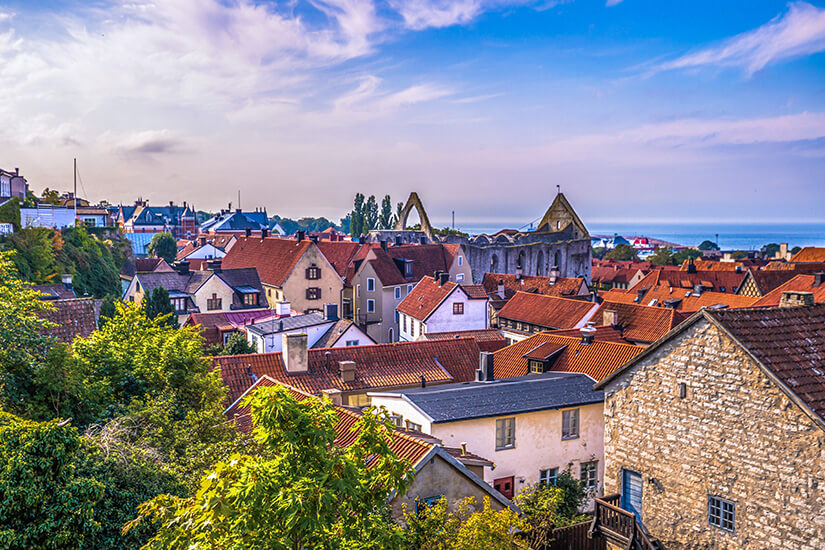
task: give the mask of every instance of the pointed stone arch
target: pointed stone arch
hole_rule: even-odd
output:
[[[409,213],[414,208],[418,211],[421,224],[421,231],[425,233],[430,242],[437,242],[431,224],[420,200],[416,192],[412,192],[408,200],[401,213],[400,217],[395,226],[395,231],[401,231],[405,230]]]

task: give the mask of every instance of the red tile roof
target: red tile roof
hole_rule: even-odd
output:
[[[321,240],[317,244],[320,251],[326,258],[341,277],[346,279],[348,270],[352,262],[356,260],[360,253],[364,254],[369,250],[370,245],[347,241],[337,241]]]
[[[475,339],[481,352],[492,352],[497,351],[507,345],[507,340],[498,329],[490,329],[467,330],[461,331],[429,332],[423,335],[425,339],[430,340],[454,339],[459,338],[470,337]]]
[[[814,296],[815,303],[821,303],[825,302],[825,283],[815,286],[815,276],[808,274],[799,274],[794,277],[785,283],[777,287],[756,301],[753,305],[755,307],[765,307],[778,306],[783,292],[787,291],[804,292],[811,292]]]
[[[299,374],[287,374],[280,353],[211,357],[213,367],[219,367],[224,383],[229,387],[229,397],[232,402],[252,384],[247,368],[259,378],[266,375],[308,393],[319,395],[324,389],[338,389],[342,391],[361,391],[415,386],[420,384],[423,377],[427,384],[470,381],[474,379],[480,353],[479,346],[473,338],[461,338],[450,340],[426,340],[411,342],[308,350],[309,366],[308,372]],[[356,365],[356,378],[354,382],[343,382],[339,375],[339,361],[354,361]]]
[[[778,261],[773,261],[764,267],[764,271],[795,271],[798,273],[815,273],[825,271],[825,262],[799,263],[782,262]]]
[[[574,328],[581,323],[589,319],[589,314],[597,309],[597,305],[591,302],[523,292],[517,292],[499,312],[499,318],[529,323],[551,329],[556,328],[561,329]]]
[[[622,331],[618,327],[608,326],[592,326],[592,331],[591,335],[594,341],[621,343],[627,344],[631,342],[624,338]],[[581,338],[581,328],[575,328],[573,329],[567,329],[548,331],[546,333],[558,336],[567,336],[577,338]],[[593,320],[599,319],[595,314]]]
[[[373,267],[377,276],[384,286],[388,286],[415,282],[428,275],[432,276],[435,271],[449,271],[455,258],[458,253],[460,245],[448,244],[427,244],[423,245],[410,245],[392,246],[385,251],[379,247],[371,248],[367,260]],[[402,258],[412,260],[413,277],[405,278],[393,260]]]
[[[256,268],[262,282],[269,285],[281,287],[301,258],[313,243],[308,240],[299,241],[292,239],[269,237],[263,239],[259,237],[242,237],[235,243],[227,254],[222,260],[222,268],[227,269],[247,267],[252,267]]]
[[[73,298],[71,299],[60,299],[49,302],[55,306],[55,310],[44,314],[44,318],[58,325],[44,331],[44,335],[56,338],[59,342],[71,343],[75,337],[88,337],[97,327],[94,298]]]
[[[731,308],[753,307],[759,298],[725,293],[705,291],[698,296],[694,296],[691,289],[680,287],[656,286],[643,293],[641,300],[639,300],[637,290],[626,291],[613,289],[599,294],[604,301],[631,304],[637,304],[660,308],[665,308],[669,299],[674,305],[674,309],[683,312],[694,312],[700,309],[720,305],[724,305]],[[643,290],[644,288],[636,284],[636,289]]]
[[[628,291],[632,292],[644,288],[650,288],[656,286],[675,287],[691,289],[696,285],[701,284],[706,290],[735,294],[746,276],[746,272],[724,271],[699,271],[692,273],[685,271],[652,270]]]
[[[593,266],[591,272],[591,281],[595,283],[606,284],[628,284],[631,280],[640,270],[636,268],[622,268],[618,266]]]
[[[540,355],[548,352],[561,350],[550,367],[550,371],[583,373],[598,381],[614,371],[645,349],[640,346],[595,340],[592,344],[583,345],[581,337],[560,336],[549,332],[542,332],[502,349],[494,354],[493,370],[496,379],[523,376],[529,373],[527,356],[533,352]]]
[[[805,263],[809,263],[816,262],[820,263],[825,262],[825,247],[805,247],[791,257],[790,262]]]
[[[660,308],[641,305],[604,301],[590,320],[598,324],[605,324],[604,319],[605,312],[612,311],[616,313],[618,318],[618,324],[624,337],[631,341],[645,343],[652,343],[658,340],[689,316],[670,308]]]
[[[149,258],[135,258],[135,271],[138,273],[144,273],[153,272],[157,270],[161,272],[169,272],[173,271],[172,267],[167,262],[161,258],[156,258],[153,257]]]
[[[505,299],[509,299],[518,291],[530,292],[550,296],[569,297],[579,295],[583,288],[584,295],[588,294],[586,282],[583,278],[557,278],[555,283],[551,283],[550,278],[541,276],[522,276],[517,279],[515,274],[485,273],[483,278],[482,285],[489,295],[498,294],[498,286],[501,281],[505,288]]]
[[[252,319],[260,319],[272,316],[274,310],[265,309],[261,310],[230,312],[220,312],[192,313],[183,325],[186,326],[200,326],[202,335],[206,343],[211,345],[218,344],[223,344],[221,335],[221,331],[232,331],[244,326]]]
[[[396,429],[390,433],[389,447],[399,458],[408,460],[414,468],[424,457],[428,455],[435,445],[408,432]],[[338,421],[335,426],[336,434],[335,445],[339,447],[348,447],[354,443],[359,434],[353,429],[362,415],[354,410],[336,405],[335,410],[338,416]],[[250,407],[240,402],[233,404],[225,413],[241,431],[249,431],[252,426]],[[247,391],[248,396],[261,387],[284,385],[299,402],[308,399],[315,399],[315,397],[279,382],[267,376],[263,376]]]
[[[438,306],[447,297],[459,286],[455,282],[447,281],[442,284],[430,276],[425,276],[417,283],[413,289],[398,305],[396,309],[400,312],[422,321],[426,319]]]

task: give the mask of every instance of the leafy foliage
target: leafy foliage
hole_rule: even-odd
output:
[[[178,328],[178,323],[174,308],[171,303],[170,297],[168,292],[165,288],[158,286],[153,289],[150,295],[144,296],[144,306],[146,314],[149,319],[157,319],[158,322],[174,328]]]
[[[393,229],[393,218],[392,203],[390,195],[385,195],[381,204],[381,209],[378,222],[378,227],[381,229]]]
[[[515,497],[515,502],[523,512],[523,519],[528,527],[524,530],[525,538],[533,548],[543,548],[552,541],[552,533],[554,529],[585,521],[588,516],[578,513],[587,495],[587,491],[582,482],[571,475],[569,471],[564,471],[559,474],[555,485],[536,484],[525,488]]]
[[[709,240],[704,240],[698,247],[698,249],[703,251],[710,250],[720,250],[718,244],[714,242]]]
[[[497,512],[491,508],[489,497],[485,497],[481,509],[477,510],[477,503],[473,497],[467,497],[457,503],[455,510],[451,510],[447,500],[443,498],[433,505],[416,513],[405,510],[404,522],[406,526],[404,537],[404,548],[416,550],[471,550],[480,549],[503,550],[528,548],[527,544],[518,537],[517,533],[529,529],[529,525],[520,519],[516,513],[508,508]]]
[[[0,508],[0,547],[11,549],[40,548],[44,549],[91,548],[94,536],[100,529],[100,524],[93,519],[95,505],[103,495],[104,487],[99,481],[80,475],[77,470],[76,452],[80,445],[80,438],[75,429],[61,424],[56,420],[44,423],[25,420],[6,413],[0,413],[0,461],[3,465],[0,475],[0,492],[3,504]]]
[[[174,262],[177,254],[177,243],[174,237],[171,233],[165,232],[155,234],[152,239],[147,248],[147,252],[152,256],[158,257],[164,259],[168,264]]]
[[[254,438],[262,450],[258,456],[234,454],[228,460],[219,462],[202,478],[197,493],[189,499],[162,495],[140,506],[141,517],[124,527],[126,533],[150,520],[159,526],[157,535],[147,544],[147,548],[188,549],[195,545],[200,548],[292,548],[296,549],[357,548],[398,548],[401,531],[387,519],[386,498],[392,491],[403,492],[410,475],[408,464],[395,456],[388,446],[389,421],[368,411],[356,425],[357,435],[353,444],[345,448],[335,446],[337,414],[329,403],[314,399],[299,401],[284,387],[260,387],[248,401],[251,406]]]
[[[15,231],[18,231],[21,227],[20,201],[17,197],[13,197],[7,200],[4,204],[0,205],[0,223],[11,223],[13,226]]]
[[[636,251],[632,246],[624,244],[618,244],[612,249],[606,252],[603,257],[604,259],[609,260],[636,261],[638,258]]]

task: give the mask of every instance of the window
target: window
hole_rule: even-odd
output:
[[[249,306],[254,306],[258,305],[258,294],[254,293],[245,293],[244,296],[244,305]]]
[[[710,524],[721,529],[732,532],[735,531],[735,503],[713,496],[708,496],[708,520]]]
[[[388,331],[388,342],[391,343],[395,341],[394,333],[394,329],[390,328]]]
[[[356,287],[356,298],[360,297],[360,284],[357,284]]]
[[[422,428],[421,424],[414,423],[407,419],[406,424],[406,430],[421,432]]]
[[[456,275],[456,280],[457,282],[461,282],[464,281],[464,274],[460,274],[462,273]]]
[[[496,419],[496,450],[515,448],[515,417]]]
[[[171,300],[171,301],[175,311],[185,311],[185,302],[186,298],[175,298]]]
[[[585,462],[580,464],[580,478],[586,489],[595,489],[598,484],[598,461],[594,461],[590,462]]]
[[[395,299],[400,299],[401,297],[401,287],[399,286],[400,287],[395,287],[394,292]]]
[[[375,311],[375,300],[373,299],[368,299],[367,302],[367,312],[370,313],[374,313]]]
[[[319,267],[313,266],[306,269],[306,279],[311,280],[317,280],[321,278],[321,271]]]
[[[222,303],[222,299],[218,297],[214,292],[211,298],[207,300],[207,310],[220,310]]]
[[[408,294],[413,291],[414,285],[408,283],[407,290],[407,294]]]
[[[528,365],[529,363],[529,370],[531,374],[541,374],[545,372],[544,362],[539,360],[529,360]]]
[[[563,440],[579,438],[579,409],[562,410],[562,438]]]
[[[547,486],[556,485],[559,469],[557,466],[556,468],[542,469],[539,473],[539,483],[543,486]]]
[[[462,302],[457,302],[453,304],[453,314],[456,315],[463,315],[464,313],[464,303]]]
[[[372,293],[375,289],[375,279],[373,278],[367,278],[367,291]]]
[[[403,427],[403,420],[402,416],[395,413],[391,413],[389,416],[389,419],[392,424],[399,428]]]
[[[425,513],[427,509],[437,504],[443,497],[441,494],[437,496],[430,497],[415,500],[414,508],[415,514],[421,514]]]
[[[405,333],[408,332],[408,318],[405,314],[403,317],[403,329]]]
[[[399,321],[399,312],[396,310],[394,313],[394,318],[396,323],[400,322]]]
[[[463,264],[463,256],[459,255],[458,258],[458,266],[462,266]]]
[[[347,340],[346,342],[346,346],[348,347],[355,346],[359,345],[359,340]]]
[[[306,300],[317,300],[321,299],[321,289],[317,287],[310,287],[312,288],[307,288],[306,293]]]

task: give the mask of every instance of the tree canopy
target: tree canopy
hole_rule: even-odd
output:
[[[718,244],[713,241],[708,240],[704,240],[698,247],[698,249],[703,251],[710,250],[720,250]]]
[[[634,261],[639,259],[636,251],[632,246],[624,244],[618,244],[612,249],[606,252],[603,258],[607,260],[611,260]]]
[[[152,239],[147,248],[147,252],[152,256],[164,259],[168,263],[170,264],[174,262],[177,254],[177,241],[171,233],[166,232],[155,234]]]

